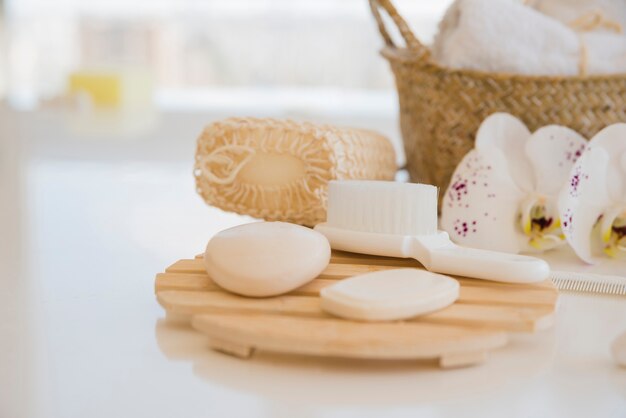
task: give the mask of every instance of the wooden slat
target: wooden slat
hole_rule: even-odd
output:
[[[365,272],[384,270],[390,268],[419,268],[424,269],[421,263],[413,259],[406,259],[359,254],[333,250],[328,271],[322,272],[330,279],[341,279]],[[531,284],[515,283],[496,282],[485,280],[465,278],[460,276],[452,276],[463,284],[470,286],[507,286],[526,287],[528,286],[545,288],[557,291],[550,280]],[[199,259],[203,259],[203,254],[199,254],[194,258]],[[336,266],[339,265],[352,265],[355,269],[345,266]]]
[[[332,264],[367,265],[376,268],[376,266],[384,267],[401,268],[418,268],[425,269],[421,263],[414,259],[408,258],[407,259],[359,254],[333,250],[330,263]],[[538,286],[553,289],[555,288],[549,280],[542,282],[529,284],[517,283],[496,282],[485,280],[464,278],[460,276],[451,276],[460,281],[464,281],[464,284],[475,286],[491,286],[495,285],[510,286],[519,286],[523,287],[530,286]],[[334,274],[339,278],[344,278],[349,276],[342,277],[338,274]]]
[[[365,264],[386,266],[417,267],[421,266],[419,261],[409,258],[403,258],[387,257],[375,255],[350,253],[343,251],[333,250],[330,262],[333,263],[358,264]],[[195,255],[195,259],[204,258],[204,253],[200,253]]]
[[[167,290],[178,290],[201,291],[213,291],[219,289],[218,285],[214,283],[206,273],[202,274],[198,274],[194,273],[190,274],[180,273],[160,273],[156,275],[155,284],[155,292]]]
[[[466,303],[491,304],[502,305],[535,306],[547,306],[554,307],[558,298],[558,293],[539,289],[515,289],[480,287],[461,286],[460,291],[459,301]]]
[[[407,266],[375,265],[349,264],[351,263],[331,264],[317,277],[325,279],[332,279],[337,280],[365,273],[402,268],[411,268]],[[534,289],[541,288],[550,290],[551,292],[558,293],[551,282],[548,280],[531,284],[521,283],[496,282],[487,280],[473,279],[456,276],[451,276],[460,282],[461,285],[470,286],[493,287],[498,287],[522,289]],[[415,265],[413,268],[423,268]]]
[[[486,280],[466,278],[452,275],[452,277],[459,281],[462,286],[475,287],[503,288],[516,289],[526,289],[535,290],[540,289],[558,294],[558,291],[549,279],[541,282],[529,283],[519,283],[497,282]]]
[[[422,264],[416,260],[411,258],[399,258],[358,254],[339,251],[333,251],[330,262],[336,264],[357,264],[368,265],[391,266],[396,268],[407,267],[414,267],[423,268]]]
[[[224,292],[206,292],[174,291],[162,291],[157,293],[157,300],[167,310],[176,314],[191,315],[220,311],[258,313],[286,314],[299,315],[320,315],[319,298],[311,296],[281,296],[269,298],[247,298]]]
[[[550,289],[528,287],[523,289],[518,289],[514,287],[476,287],[466,286],[462,284],[460,290],[459,303],[498,305],[533,306],[554,306],[558,297],[558,293]],[[156,285],[157,291],[164,290],[193,290],[218,291],[222,289],[211,281],[208,275],[175,273],[157,274]],[[326,279],[316,279],[289,293],[295,295],[317,296],[323,287],[336,283],[336,280]],[[328,277],[322,275],[319,277]]]
[[[325,279],[333,279],[335,280],[342,279],[356,275],[369,273],[379,271],[396,269],[399,267],[389,266],[363,265],[358,264],[329,264],[325,270],[317,277]]]
[[[163,291],[158,294],[158,299],[164,308],[174,313],[188,315],[196,315],[209,312],[252,313],[317,316],[330,316],[321,310],[318,297],[311,296],[297,296],[289,295],[271,298],[251,299],[220,291],[208,292],[174,291]],[[490,328],[501,330],[530,332],[543,328],[551,322],[551,309],[507,306],[498,306],[456,303],[442,310],[410,320],[455,325],[461,325]]]
[[[387,266],[382,266],[355,264],[329,264],[327,268],[321,273],[320,277],[332,279],[342,279],[354,275],[383,270],[393,269],[399,267]],[[180,260],[168,267],[165,272],[169,273],[200,274],[206,272],[204,260],[200,258],[198,259],[186,259]]]
[[[546,329],[553,325],[554,317],[552,308],[532,308],[505,306],[476,305],[456,303],[444,309],[412,320],[417,321],[422,321],[434,323],[451,324],[482,327],[514,332],[534,332],[538,330]]]
[[[341,264],[330,264],[318,277],[322,279],[332,279],[337,280],[365,273],[396,268],[400,266],[378,265],[365,265],[357,264],[343,263]],[[558,292],[550,281],[530,284],[510,283],[495,282],[491,281],[465,278],[453,276],[458,280],[462,286],[489,287],[522,288],[531,288],[529,289],[543,288],[558,294]],[[202,274],[206,273],[203,259],[199,258],[195,259],[186,259],[180,260],[167,268],[166,272],[170,273],[191,274]]]
[[[251,347],[280,352],[347,357],[390,359],[445,358],[446,353],[458,358],[463,352],[473,359],[465,364],[470,364],[484,357],[479,355],[469,356],[469,353],[478,353],[504,346],[507,341],[506,334],[481,329],[408,322],[372,323],[350,321],[332,318],[299,318],[270,315],[230,315],[208,314],[194,317],[192,324],[197,329],[213,338],[246,347]]]
[[[204,264],[204,260],[200,258],[197,259],[183,259],[178,261],[167,267],[165,271],[169,273],[187,273],[196,274],[207,273]]]
[[[422,265],[416,260],[408,258],[406,259],[390,257],[344,252],[344,251],[333,250],[330,262],[338,264],[356,264],[377,265],[403,267],[421,267]],[[204,257],[204,253],[200,253],[193,258],[197,259],[201,259]]]

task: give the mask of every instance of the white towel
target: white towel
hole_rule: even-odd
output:
[[[626,29],[626,0],[527,0],[526,4],[544,14],[552,17],[562,22],[567,24],[577,19],[586,14],[598,11],[619,24]]]
[[[494,72],[516,73],[534,75],[580,75],[582,63],[584,73],[591,74],[626,73],[626,36],[602,31],[586,32],[577,32],[563,23],[515,0],[457,0],[447,11],[442,21],[432,49],[434,59],[444,66],[455,68],[466,68]]]

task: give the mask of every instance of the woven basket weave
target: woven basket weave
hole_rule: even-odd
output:
[[[531,131],[548,124],[557,124],[570,127],[589,139],[608,124],[626,121],[626,74],[603,76],[569,76],[565,77],[517,75],[453,69],[440,66],[431,59],[429,49],[420,43],[389,0],[370,0],[370,6],[386,45],[381,53],[389,62],[395,77],[400,107],[400,123],[409,174],[412,181],[434,184],[445,190],[456,165],[473,146],[475,134],[481,122],[492,113],[501,111],[510,113],[521,119]],[[403,48],[397,47],[388,32],[380,13],[381,9],[387,13],[399,31],[406,44]]]

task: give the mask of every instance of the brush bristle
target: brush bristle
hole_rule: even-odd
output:
[[[552,271],[551,276],[552,281],[559,290],[577,292],[626,296],[626,278],[618,276],[610,276],[594,274],[570,272]]]
[[[327,208],[327,223],[331,226],[344,229],[366,232],[405,235],[420,235],[435,234],[437,230],[437,188],[431,185],[380,181],[330,181]]]

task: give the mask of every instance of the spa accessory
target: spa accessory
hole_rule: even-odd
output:
[[[592,25],[581,17],[567,25],[513,0],[458,0],[447,10],[433,45],[433,58],[447,67],[473,69],[483,71],[536,75],[573,75],[626,73],[626,38],[619,33],[621,26],[603,14],[601,20],[591,20]]]
[[[607,127],[594,136],[588,143],[587,148],[572,168],[570,174],[561,191],[558,204],[563,231],[568,242],[580,258],[588,263],[594,263],[597,259],[607,256],[626,260],[626,124],[618,123]]]
[[[566,24],[570,24],[573,22],[587,22],[587,27],[594,27],[594,20],[598,20],[600,16],[605,18],[609,17],[617,24],[623,28],[626,28],[626,2],[621,0],[525,0],[525,4],[541,12]]]
[[[540,128],[532,134],[520,120],[507,113],[495,113],[484,120],[476,133],[475,148],[466,155],[456,168],[442,202],[441,228],[450,234],[451,239],[460,245],[516,253],[523,251],[541,251],[550,249],[565,243],[561,230],[557,205],[558,196],[576,160],[582,153],[586,145],[585,139],[574,131],[565,127],[553,125]]]
[[[195,172],[197,190],[207,203],[225,210],[273,221],[285,221],[312,226],[326,218],[326,190],[328,181],[335,179],[367,179],[390,180],[395,177],[396,165],[394,150],[388,139],[373,131],[335,127],[269,119],[231,118],[210,124],[198,139],[196,155]]]
[[[459,283],[450,277],[425,271],[420,269],[395,269],[375,272],[354,276],[322,289],[320,293],[322,309],[337,316],[349,319],[368,321],[382,321],[406,319],[445,308],[455,302],[459,295]]]
[[[626,73],[592,77],[577,75],[560,77],[497,73],[449,68],[435,61],[431,50],[419,40],[390,0],[370,0],[371,9],[384,43],[381,54],[389,63],[394,75],[398,94],[400,123],[410,181],[431,184],[441,188],[440,199],[444,196],[453,172],[461,160],[474,146],[474,139],[480,124],[489,116],[496,112],[506,112],[520,117],[531,131],[551,124],[567,126],[586,138],[590,138],[609,124],[624,121],[624,110],[626,106]],[[501,6],[501,1],[487,1],[494,9]],[[515,47],[507,46],[511,53],[519,54]],[[498,24],[498,16],[490,11],[490,16],[495,16],[494,22]],[[528,34],[533,33],[533,28],[528,28]]]
[[[209,345],[216,350],[240,357],[249,357],[255,352],[296,353],[300,354],[373,360],[424,359],[438,359],[441,367],[451,367],[473,365],[487,360],[490,352],[506,344],[508,333],[526,333],[525,338],[533,338],[530,334],[553,327],[559,293],[550,281],[534,284],[513,284],[457,278],[460,288],[459,299],[449,307],[410,320],[387,322],[360,322],[337,318],[322,311],[319,293],[322,289],[354,276],[369,272],[402,268],[423,269],[416,260],[380,257],[338,252],[333,252],[329,266],[314,280],[284,295],[267,298],[251,298],[235,295],[219,287],[207,274],[202,257],[177,261],[156,276],[155,287],[157,300],[167,314],[167,318],[182,320],[209,337]],[[523,356],[524,344],[519,354]]]
[[[256,222],[227,229],[214,236],[209,242],[205,252],[204,261],[207,272],[212,279],[223,288],[235,293],[247,296],[260,297],[273,296],[288,292],[314,279],[328,265],[330,256],[330,246],[324,236],[308,228],[297,225],[280,222]]]
[[[315,229],[327,237],[333,249],[359,253],[394,257],[415,258],[429,270],[434,272],[506,282],[529,283],[547,280],[549,273],[549,266],[545,261],[532,257],[459,247],[451,242],[446,232],[437,230],[437,188],[431,185],[368,181],[334,181],[329,184],[328,213],[327,223],[317,225]]]
[[[615,339],[612,345],[611,349],[614,360],[621,366],[626,367],[626,332],[625,332]]]
[[[551,280],[559,290],[566,291],[622,296],[626,296],[626,277],[598,274],[573,272],[565,271],[556,271],[552,270],[550,274]]]

